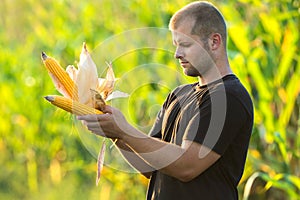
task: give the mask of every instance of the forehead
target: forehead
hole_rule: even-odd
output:
[[[192,34],[191,33],[194,23],[192,20],[185,20],[181,22],[180,23],[176,28],[176,29],[171,30],[173,39],[174,42],[187,41],[198,41],[199,36]]]

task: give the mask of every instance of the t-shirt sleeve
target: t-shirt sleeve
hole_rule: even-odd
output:
[[[172,93],[170,93],[167,98],[165,102],[163,104],[161,108],[156,117],[155,123],[153,125],[148,135],[152,137],[160,138],[161,140],[162,136],[162,126],[165,113],[165,111],[167,108],[169,103],[172,96]]]
[[[244,124],[247,117],[247,113],[243,105],[238,98],[231,94],[226,94],[226,96],[224,92],[215,92],[210,95],[210,98],[206,98],[202,100],[201,104],[198,108],[194,110],[193,116],[188,124],[187,128],[184,134],[184,139],[185,139],[197,142],[211,149],[222,156],[228,146],[239,132]]]
[[[162,128],[162,124],[164,113],[163,107],[162,107],[157,116],[155,122],[152,127],[148,135],[152,137],[160,138],[161,140],[162,136],[161,132]]]

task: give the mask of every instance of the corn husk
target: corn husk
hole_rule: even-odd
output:
[[[78,97],[78,101],[81,103],[97,109],[101,109],[105,102],[117,98],[121,98],[128,97],[128,94],[120,91],[113,91],[114,89],[115,83],[117,80],[114,73],[113,68],[111,63],[107,63],[108,66],[106,76],[105,78],[98,78],[97,67],[88,51],[85,42],[83,44],[77,69],[74,65],[69,65],[66,69],[68,76],[73,80],[77,87]],[[99,183],[104,162],[106,145],[104,140],[101,147],[97,160],[97,169],[96,186]],[[70,98],[66,94],[64,90],[60,89],[62,88],[61,83],[57,81],[57,77],[51,77],[58,91],[65,97]]]

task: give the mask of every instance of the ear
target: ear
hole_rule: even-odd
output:
[[[219,48],[221,46],[222,42],[222,38],[220,34],[218,33],[213,33],[212,35],[211,33],[210,40],[211,50],[215,50]]]

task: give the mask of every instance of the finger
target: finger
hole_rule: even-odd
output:
[[[80,115],[82,116],[77,116],[78,121],[79,120],[90,121],[97,121],[97,116],[95,115]]]
[[[91,115],[86,115],[78,116],[77,119],[80,120],[84,120],[88,122],[103,121],[108,119],[109,115],[110,114],[93,114]]]
[[[98,130],[100,129],[96,129],[90,128],[92,129],[87,129],[90,131],[94,134],[98,135],[102,137],[106,137],[106,135],[101,131]]]
[[[99,122],[90,122],[85,124],[87,125],[86,126],[89,128],[99,128],[97,129],[101,128],[101,126]]]

